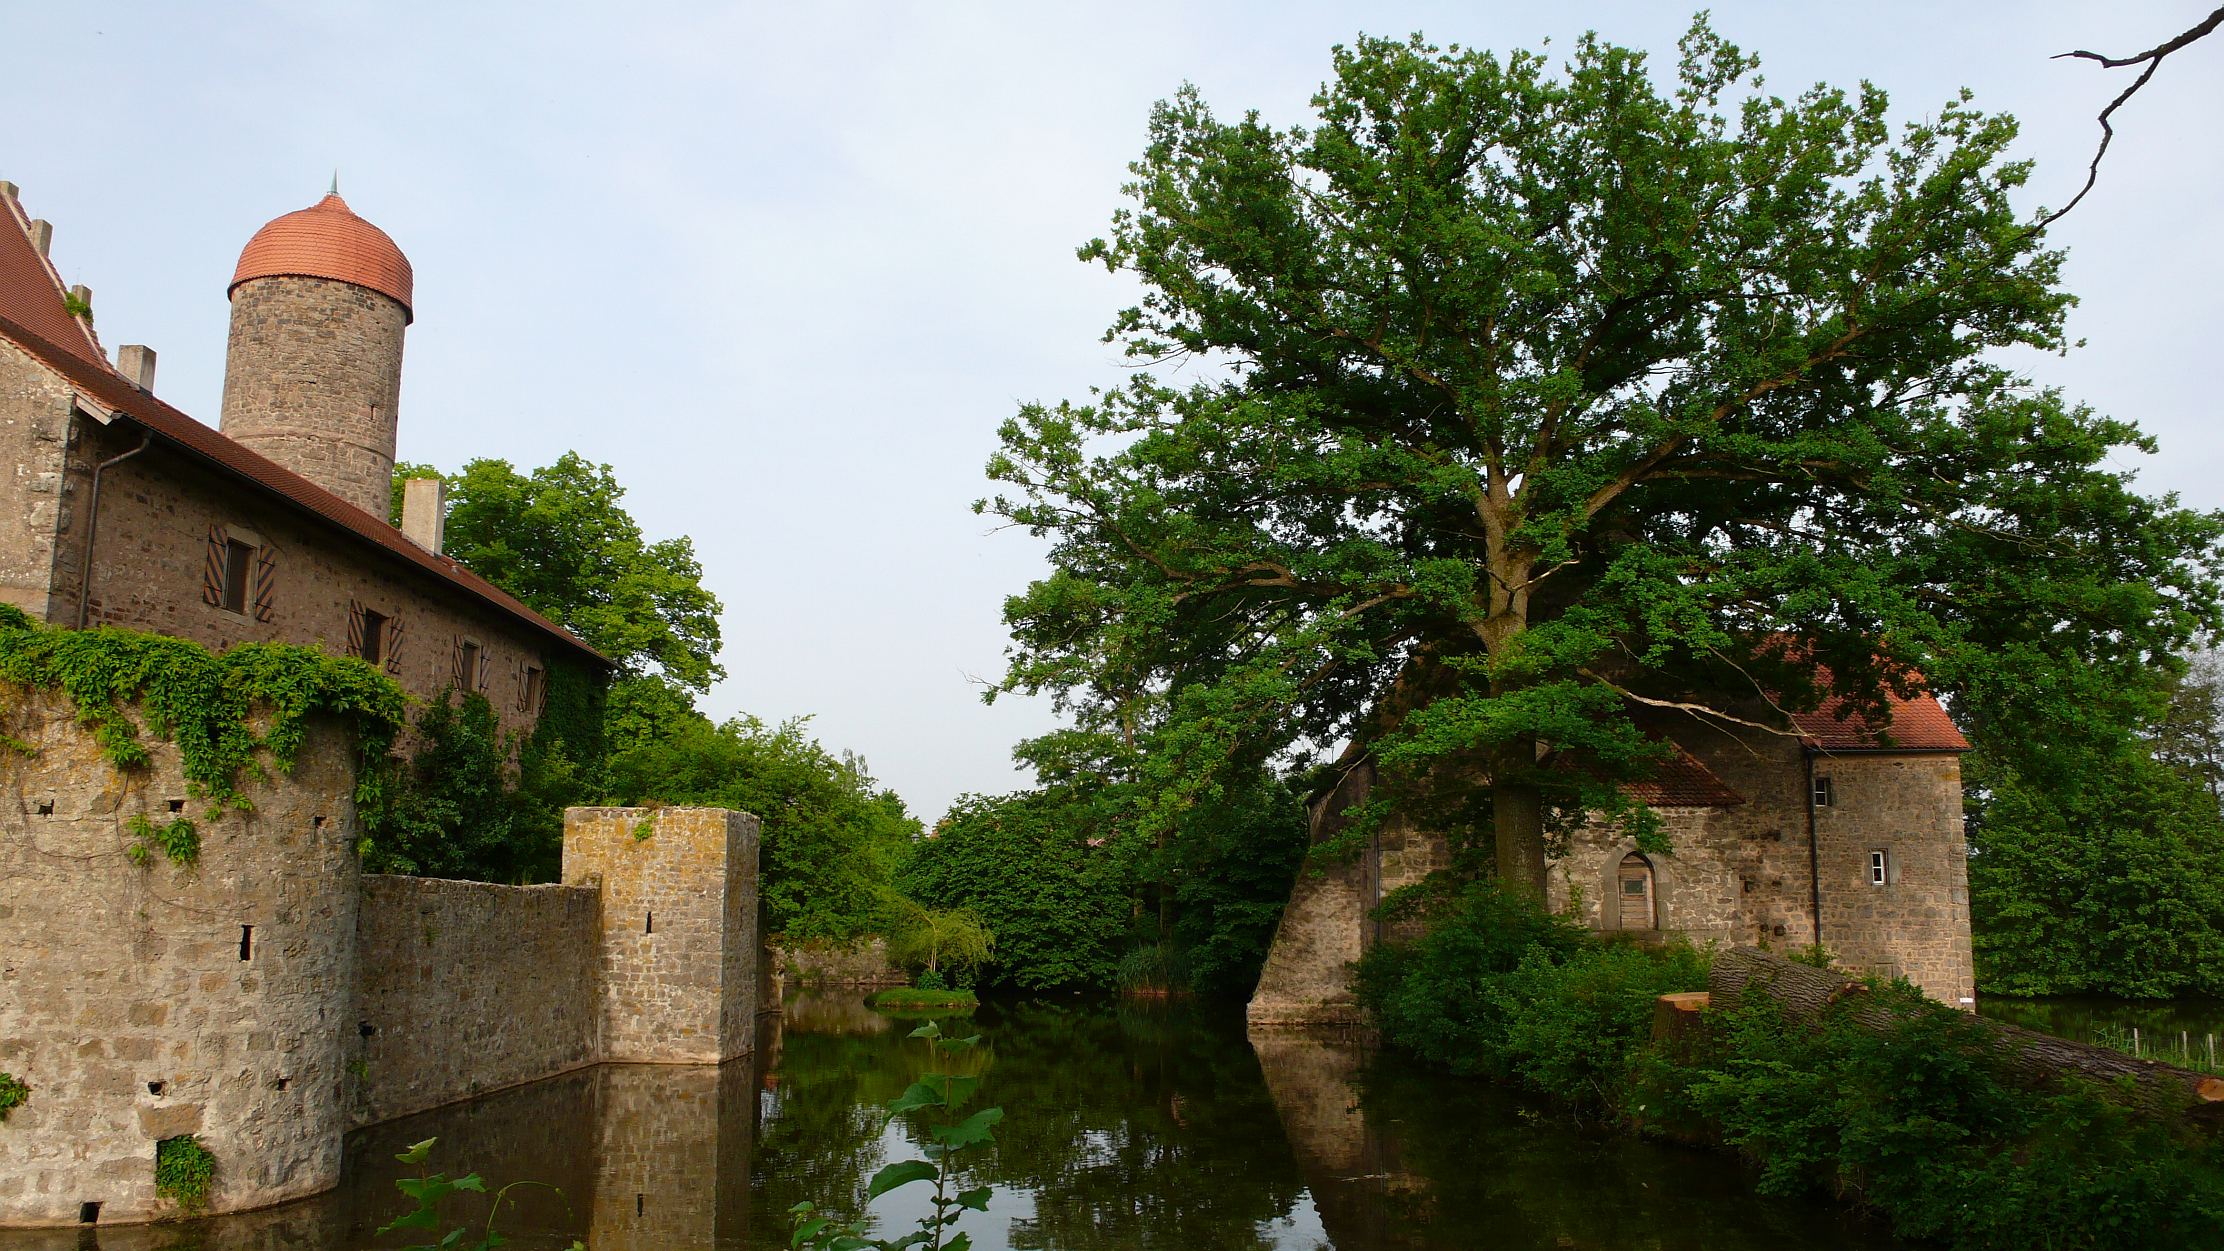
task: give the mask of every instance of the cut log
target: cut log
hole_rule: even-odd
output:
[[[1669,1055],[1678,1059],[1688,1059],[1707,1035],[1708,1027],[1706,1015],[1711,999],[1710,992],[1684,992],[1660,995],[1656,1000],[1653,1027],[1653,1041]]]
[[[2098,1084],[2111,1097],[2158,1116],[2190,1117],[2209,1128],[2224,1128],[2224,1080],[2095,1045],[2058,1038],[1980,1016],[1972,1017],[1986,1048],[2001,1059],[2020,1085],[2033,1088],[2057,1087],[2068,1077]],[[1709,979],[1714,1009],[1730,1010],[1756,995],[1774,1002],[1788,1020],[1817,1027],[1832,1013],[1841,1013],[1864,1028],[1883,1033],[1898,1023],[1904,1013],[1885,1005],[1842,971],[1802,965],[1754,948],[1736,947],[1717,952]],[[1921,1011],[1956,1012],[1948,1006],[1927,1001]]]

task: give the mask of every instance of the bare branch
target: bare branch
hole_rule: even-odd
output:
[[[2061,208],[2041,218],[2034,229],[2045,229],[2073,209],[2096,186],[2099,167],[2113,139],[2112,114],[2152,79],[2164,57],[2212,33],[2224,24],[2224,7],[2220,7],[2201,22],[2162,44],[2131,57],[2113,58],[2087,50],[2079,50],[2058,54],[2053,59],[2086,59],[2110,69],[2144,64],[2145,68],[2134,82],[2117,95],[2098,116],[2102,138],[2089,166],[2087,179],[2075,196]]]

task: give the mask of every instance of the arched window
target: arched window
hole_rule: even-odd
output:
[[[1616,875],[1615,903],[1617,910],[1616,928],[1627,930],[1648,930],[1658,928],[1658,913],[1653,866],[1643,855],[1633,852],[1623,858]]]

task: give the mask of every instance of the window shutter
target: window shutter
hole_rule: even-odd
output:
[[[468,678],[463,671],[464,642],[461,636],[456,636],[452,642],[451,655],[451,683],[459,690],[469,690]]]
[[[399,659],[404,639],[405,623],[403,619],[397,616],[388,620],[385,626],[385,637],[383,645],[383,669],[390,675],[398,675],[400,671]]]
[[[473,677],[474,688],[484,696],[489,693],[491,685],[492,667],[491,658],[487,656],[482,646],[477,665],[477,672]]]
[[[528,711],[528,691],[526,677],[526,665],[521,660],[515,668],[514,677],[516,693],[513,705],[516,711],[523,713]]]
[[[274,617],[275,565],[275,550],[268,545],[259,549],[254,575],[253,596],[253,615],[255,620],[261,623],[270,623]]]
[[[364,635],[364,607],[362,603],[351,598],[349,602],[347,633],[347,651],[349,655],[360,658],[363,653]]]
[[[223,603],[225,558],[227,554],[227,534],[221,525],[211,524],[205,553],[202,597],[204,604],[219,608]]]

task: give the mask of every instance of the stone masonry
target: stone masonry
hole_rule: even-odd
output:
[[[379,518],[387,515],[394,460],[403,346],[409,311],[389,296],[360,285],[314,277],[279,274],[242,283],[233,292],[221,429],[226,435]]]
[[[1682,718],[1649,727],[1688,755],[1685,767],[1724,791],[1715,803],[1655,803],[1673,851],[1638,858],[1650,879],[1656,917],[1645,936],[1682,935],[1696,941],[1798,950],[1819,940],[1843,968],[1908,979],[1933,998],[1965,1008],[1975,1002],[1958,755],[1951,750],[1825,750],[1795,735],[1729,730]],[[1355,858],[1298,878],[1247,1012],[1251,1025],[1261,1029],[1350,1027],[1363,1020],[1351,987],[1351,966],[1386,934],[1371,914],[1388,894],[1449,863],[1447,839],[1394,811]],[[1617,877],[1638,849],[1620,830],[1595,822],[1574,833],[1567,852],[1548,867],[1548,903],[1599,930],[1618,929]],[[1314,841],[1324,841],[1341,828],[1341,811],[1363,800],[1375,781],[1371,764],[1360,763],[1335,792],[1314,802]],[[1810,805],[1815,779],[1823,779],[1830,802]]]
[[[156,1143],[194,1134],[218,1161],[210,1212],[239,1211],[316,1193],[337,1184],[345,1131],[609,1059],[711,1065],[754,1048],[757,819],[716,809],[575,809],[567,814],[566,885],[521,887],[361,875],[356,854],[355,743],[336,726],[314,727],[290,771],[249,784],[252,809],[211,818],[188,793],[175,747],[148,736],[150,764],[118,771],[58,698],[11,691],[2,729],[25,749],[0,752],[0,1069],[27,1081],[32,1095],[0,1125],[0,1227],[138,1222],[177,1214],[153,1189]],[[195,819],[202,839],[197,865],[133,860],[132,820]],[[706,1090],[731,1084],[713,1068]]]
[[[748,814],[713,808],[576,808],[567,810],[562,876],[567,884],[600,886],[602,1057],[610,1061],[713,1063],[745,1055],[752,1049],[757,952],[756,907],[758,820]]]

